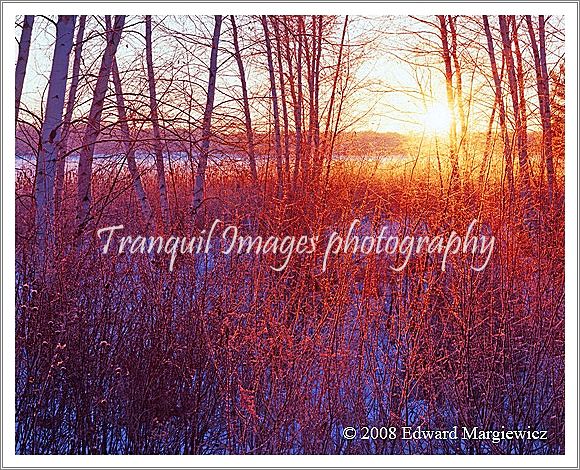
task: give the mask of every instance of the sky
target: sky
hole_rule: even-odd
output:
[[[431,132],[444,133],[449,117],[446,101],[445,85],[440,56],[436,50],[437,42],[429,43],[438,39],[428,27],[409,17],[351,17],[349,24],[349,40],[353,43],[367,43],[364,59],[356,72],[356,78],[361,85],[349,110],[352,121],[351,130],[364,131],[411,133]],[[41,108],[48,82],[54,38],[54,27],[46,18],[37,17],[35,24],[23,95],[23,105],[37,114]],[[176,63],[191,61],[192,70],[203,70],[209,48],[200,46],[199,51],[191,51],[188,56],[180,57],[175,51],[175,38],[161,28],[154,28],[154,55],[157,59],[161,90],[168,67],[174,67]],[[129,68],[134,72],[125,78],[130,87],[143,61],[142,18],[128,17],[127,26],[118,51],[120,69]],[[194,19],[165,17],[162,24],[168,28],[181,29],[196,36],[205,28],[210,29],[211,17],[203,24],[196,22],[197,31],[193,30]],[[83,52],[83,69],[96,69],[103,43],[101,37],[88,41]],[[238,84],[233,68],[234,63],[229,54],[221,53],[222,67],[218,75],[218,88],[227,89],[230,83]],[[474,73],[463,80],[473,80],[473,95],[479,98],[489,95],[491,89],[486,84],[486,78]],[[247,58],[246,66],[250,87],[259,85],[250,78],[263,67],[264,57]],[[487,120],[479,118],[490,111],[473,101],[472,119],[475,129]],[[488,58],[480,52],[466,54],[465,61],[474,60],[488,64]],[[103,31],[95,18],[88,22],[88,30]],[[223,46],[231,50],[230,38],[222,33]],[[227,93],[218,93],[217,101],[228,102]],[[429,54],[416,54],[417,46],[422,46]],[[89,99],[76,111],[81,115],[88,104]],[[241,39],[254,31],[241,29]],[[557,54],[551,58],[554,65],[560,59]],[[202,85],[203,77],[198,88],[199,95],[203,95]],[[16,27],[16,40],[20,34],[20,28]],[[424,65],[416,68],[416,62]],[[244,27],[243,17],[239,24]],[[263,93],[256,88],[255,94]]]

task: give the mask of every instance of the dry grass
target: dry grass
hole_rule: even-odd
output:
[[[294,256],[286,270],[276,274],[260,256],[199,255],[180,258],[171,274],[164,259],[101,254],[92,232],[80,249],[74,242],[73,187],[59,221],[59,245],[52,265],[43,273],[32,248],[31,183],[19,178],[17,192],[16,432],[17,452],[27,454],[56,453],[309,453],[564,453],[564,363],[563,192],[560,186],[555,211],[542,207],[541,188],[534,194],[538,221],[531,227],[522,223],[518,203],[510,208],[493,170],[485,188],[480,188],[476,173],[463,175],[462,191],[450,197],[433,158],[430,164],[336,162],[327,188],[276,203],[270,182],[261,187],[262,197],[254,196],[245,175],[231,169],[212,169],[208,178],[206,221],[216,217],[256,233],[315,234],[347,227],[354,218],[363,219],[367,227],[379,228],[386,220],[396,222],[408,233],[427,228],[434,233],[465,227],[476,217],[498,238],[491,263],[481,274],[470,270],[468,261],[454,261],[446,273],[429,257],[416,258],[401,274],[391,271],[385,258],[345,256],[332,260],[326,273],[321,273],[318,255]],[[493,429],[547,429],[548,441],[461,441],[345,440],[340,436],[343,426],[418,426],[445,430],[455,425]],[[138,207],[125,175],[106,168],[95,176],[96,226],[123,223],[129,233],[140,233]],[[191,175],[182,167],[168,176],[176,233],[191,232]],[[152,201],[156,201],[153,177],[145,180]]]

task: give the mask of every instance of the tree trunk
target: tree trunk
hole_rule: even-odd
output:
[[[520,121],[521,127],[520,131],[521,137],[521,143],[525,156],[525,161],[528,162],[527,153],[528,144],[527,137],[527,104],[525,96],[525,88],[523,62],[518,40],[516,20],[515,16],[511,16],[513,41],[515,58],[516,58],[515,65],[516,65],[515,70],[517,81],[518,94],[520,114]],[[527,169],[527,178],[529,181],[529,163],[526,163]]]
[[[456,85],[456,100],[459,117],[460,133],[457,152],[461,153],[461,148],[465,146],[465,142],[467,130],[467,126],[463,98],[463,92],[462,75],[458,52],[456,25],[456,17],[448,16],[451,36],[452,49],[451,47],[451,54],[453,61],[453,65],[455,69]]]
[[[314,103],[314,68],[316,41],[315,42],[316,30],[315,16],[312,16],[312,28],[309,34],[306,33],[306,25],[304,19],[301,18],[301,36],[304,41],[304,47],[306,66],[306,73],[308,96],[308,131],[306,137],[306,151],[303,156],[304,170],[304,177],[306,182],[310,184],[313,178],[312,164],[314,161],[314,147],[313,143],[315,114]]]
[[[19,114],[22,93],[26,71],[30,48],[32,30],[34,22],[34,15],[26,15],[24,17],[21,35],[19,45],[15,76],[15,123],[17,123]]]
[[[240,77],[242,91],[243,109],[245,121],[247,143],[248,147],[247,151],[248,155],[251,175],[255,183],[258,181],[257,166],[256,166],[252,124],[251,117],[245,72],[239,46],[238,33],[234,15],[231,15],[232,31],[233,36],[234,52],[235,59],[237,63]]]
[[[161,215],[163,226],[167,229],[171,224],[165,172],[163,156],[163,151],[161,143],[161,135],[158,114],[158,105],[156,95],[155,79],[154,75],[152,49],[152,31],[151,16],[147,15],[145,20],[146,30],[145,39],[148,82],[150,103],[151,119],[153,134],[153,138],[157,178],[160,202]]]
[[[280,89],[282,109],[282,118],[284,130],[284,152],[285,175],[288,181],[290,177],[290,160],[289,137],[289,122],[286,98],[286,89],[284,77],[284,72],[282,58],[281,37],[278,24],[278,17],[273,17],[273,24],[276,41],[276,49]]]
[[[328,146],[329,131],[333,120],[334,112],[334,105],[336,97],[336,91],[339,77],[341,72],[343,52],[349,17],[346,14],[345,18],[342,33],[337,62],[332,88],[328,113],[324,133],[322,157],[327,159],[326,167],[325,186],[328,186],[333,149],[334,145]],[[342,103],[343,97],[341,101],[336,119],[337,126],[340,119],[340,111],[342,107]],[[336,132],[334,132],[331,140],[333,145],[334,141]]]
[[[116,59],[117,58],[113,58],[112,71],[112,75],[116,96],[117,110],[121,132],[125,145],[125,150],[128,168],[132,179],[133,186],[141,207],[143,221],[147,230],[152,229],[153,219],[153,213],[145,192],[135,159],[135,142],[131,137],[128,122],[121,81]]]
[[[491,158],[491,154],[493,138],[493,130],[495,119],[496,112],[498,105],[498,101],[497,96],[495,96],[493,105],[486,133],[486,138],[482,162],[480,170],[479,180],[479,184],[481,191],[481,196],[483,196],[483,187],[485,180],[488,168],[489,163]]]
[[[500,128],[503,140],[503,152],[506,168],[510,198],[510,200],[513,200],[515,192],[513,177],[513,159],[511,151],[511,144],[509,134],[507,128],[507,123],[505,107],[502,94],[502,90],[501,79],[498,73],[494,50],[493,39],[489,24],[488,16],[484,14],[483,20],[487,41],[488,50],[493,79],[495,87],[495,99],[498,105]]]
[[[297,91],[298,105],[300,113],[300,121],[301,129],[300,133],[301,139],[301,146],[299,158],[300,170],[301,168],[303,182],[307,182],[309,168],[308,167],[308,159],[307,152],[309,151],[307,143],[305,150],[303,135],[303,133],[305,126],[303,82],[303,68],[302,64],[304,53],[305,32],[304,19],[302,16],[298,16],[298,34],[297,39],[298,43],[297,60]]]
[[[275,76],[273,64],[271,43],[268,28],[266,15],[262,15],[261,20],[264,32],[268,67],[269,73],[274,125],[275,150],[276,154],[277,182],[277,197],[281,199],[283,192],[283,176],[282,153],[281,145],[280,124]]]
[[[318,26],[314,39],[316,46],[316,52],[314,55],[313,71],[314,79],[314,102],[313,106],[314,110],[314,125],[313,132],[314,154],[314,181],[316,185],[322,172],[322,162],[320,150],[320,113],[319,102],[320,80],[320,66],[322,50],[322,30],[323,24],[322,19],[322,15],[317,15],[316,18]]]
[[[204,199],[205,179],[205,175],[209,154],[211,131],[211,120],[214,104],[217,70],[217,61],[219,42],[222,20],[222,15],[216,15],[212,41],[212,47],[210,59],[207,100],[204,113],[202,128],[202,134],[201,151],[195,177],[193,196],[193,208],[198,222],[201,222],[200,208]]]
[[[550,203],[552,202],[554,185],[554,169],[552,147],[551,111],[549,87],[549,81],[550,79],[547,68],[546,48],[545,39],[545,19],[544,15],[539,15],[539,26],[540,62],[543,78],[544,94],[545,98],[544,103],[544,121],[545,129],[544,144],[548,183],[548,187]]]
[[[78,197],[77,218],[79,230],[83,229],[89,221],[90,216],[92,168],[95,146],[101,127],[101,116],[108,85],[112,62],[118,46],[125,21],[125,16],[117,14],[112,31],[107,33],[107,45],[104,52],[97,79],[85,132],[82,143],[80,152],[78,174]],[[107,17],[107,30],[110,25],[110,17]]]
[[[446,88],[448,106],[451,116],[451,120],[449,132],[449,152],[452,168],[450,180],[450,185],[452,188],[459,175],[458,165],[457,138],[453,85],[453,74],[447,32],[446,19],[444,15],[438,15],[442,45],[442,54],[445,66]]]
[[[330,157],[327,163],[325,181],[325,186],[329,185],[328,184],[330,172],[332,156],[334,152],[335,145],[339,132],[339,126],[345,102],[345,94],[348,87],[350,76],[348,72],[345,77],[344,84],[342,84],[336,118],[334,121],[334,129],[331,135],[331,142],[329,152]],[[347,53],[347,64],[349,61]]]
[[[527,148],[525,145],[525,132],[522,125],[522,112],[519,100],[517,81],[511,46],[511,40],[509,34],[508,18],[503,15],[499,16],[500,31],[502,39],[503,51],[503,55],[505,59],[511,98],[513,106],[516,138],[518,151],[518,156],[521,176],[520,191],[525,208],[526,216],[530,215],[530,181],[527,154]]]
[[[539,48],[536,40],[531,15],[525,17],[527,25],[534,59],[536,78],[536,82],[543,135],[542,146],[544,159],[546,167],[548,186],[548,200],[550,205],[552,204],[554,187],[554,171],[552,141],[551,114],[549,87],[549,77],[547,72],[547,68],[545,46],[545,20],[543,16],[540,16],[539,23]]]
[[[295,83],[293,65],[290,43],[289,25],[285,16],[284,18],[286,51],[286,59],[288,70],[288,76],[292,101],[295,130],[295,157],[292,180],[292,187],[293,193],[296,189],[301,162],[302,142],[302,117],[301,106],[299,98],[299,90],[295,90],[301,86],[301,81],[300,77],[301,71],[300,65],[302,57],[300,44],[298,48],[297,65],[297,70],[296,74],[299,82],[297,86]]]
[[[63,195],[64,187],[64,179],[66,160],[66,155],[68,151],[68,141],[71,127],[72,115],[76,101],[76,94],[78,86],[80,66],[82,53],[84,33],[86,22],[86,15],[79,16],[79,24],[75,42],[75,51],[70,85],[65,116],[63,124],[62,140],[58,150],[58,158],[56,166],[55,195],[55,208],[57,213],[59,212]]]
[[[43,254],[48,245],[52,243],[54,230],[54,189],[55,167],[59,142],[61,137],[61,130],[69,62],[69,58],[73,43],[74,31],[76,16],[60,15],[56,27],[56,37],[46,105],[45,118],[41,130],[41,144],[37,162],[35,186],[36,219],[39,251]]]

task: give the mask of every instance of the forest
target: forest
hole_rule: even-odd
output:
[[[15,441],[18,454],[564,454],[564,241],[565,33],[563,16],[519,15],[342,16],[338,15],[22,15],[15,17],[15,180],[16,222]],[[494,240],[484,266],[474,251],[455,256],[423,250],[404,260],[400,252],[370,257],[354,251],[326,257],[323,249],[292,253],[222,250],[227,241],[216,237],[191,255],[173,257],[165,251],[103,253],[103,227],[124,226],[124,235],[203,237],[217,220],[244,236],[323,240],[347,233],[415,239],[470,230],[484,240]],[[456,427],[488,431],[519,430],[532,432],[528,438],[404,439],[399,431],[361,439],[362,428],[450,430]],[[355,439],[344,433],[351,426],[360,432]]]

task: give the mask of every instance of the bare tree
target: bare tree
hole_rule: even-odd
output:
[[[467,134],[467,126],[464,103],[463,93],[462,70],[459,59],[457,35],[457,17],[449,16],[449,29],[451,36],[451,53],[455,74],[455,89],[456,93],[455,100],[456,100],[459,117],[460,133],[458,145],[458,153],[460,152],[462,147],[465,147],[465,141]]]
[[[295,136],[295,157],[292,181],[292,187],[295,192],[298,179],[299,170],[301,162],[302,144],[302,112],[301,75],[301,67],[302,55],[301,42],[298,43],[297,58],[296,62],[297,66],[296,71],[296,75],[298,79],[298,83],[296,85],[293,64],[293,57],[291,47],[291,42],[290,29],[293,22],[287,17],[283,17],[285,48],[285,55],[288,73],[288,81],[290,86],[290,90],[294,120]]]
[[[548,199],[550,204],[552,203],[554,188],[554,169],[552,143],[551,108],[550,104],[549,77],[547,73],[547,69],[545,45],[545,20],[542,14],[539,18],[539,46],[536,40],[533,23],[530,15],[525,16],[532,49],[534,60],[539,108],[543,134],[542,146],[544,159],[546,167],[548,186]]]
[[[64,179],[66,160],[66,156],[68,149],[68,142],[70,131],[73,111],[76,104],[76,96],[79,80],[79,76],[82,53],[84,32],[86,23],[86,15],[80,15],[75,44],[75,49],[74,58],[67,102],[66,111],[63,123],[63,136],[58,151],[58,158],[56,166],[55,197],[55,208],[57,213],[59,212],[64,188]]]
[[[350,16],[346,15],[344,21],[336,66],[334,75],[326,121],[323,137],[322,158],[327,158],[325,182],[325,186],[327,186],[330,172],[330,168],[334,146],[336,131],[332,133],[332,136],[329,135],[335,114],[334,105],[336,99],[338,79],[341,75],[344,48],[347,29]],[[337,126],[340,119],[340,108],[342,107],[343,95],[341,92],[340,97],[339,111],[336,114],[336,124]],[[328,143],[330,137],[330,145]]]
[[[261,20],[264,32],[267,60],[269,75],[273,114],[275,147],[276,157],[277,181],[277,194],[278,198],[282,198],[283,188],[283,173],[280,123],[276,85],[275,74],[272,55],[272,50],[266,15],[262,15]]]
[[[520,117],[520,131],[522,144],[526,157],[525,159],[527,163],[527,150],[528,146],[527,131],[527,103],[525,95],[525,81],[523,60],[519,44],[518,35],[518,28],[515,16],[511,16],[510,19],[512,28],[513,52],[515,56],[515,71],[517,82]],[[530,178],[524,174],[524,178]]]
[[[167,229],[171,222],[165,175],[165,171],[158,114],[158,106],[153,65],[152,40],[152,31],[151,16],[147,15],[145,19],[146,32],[145,37],[147,72],[149,91],[149,95],[154,148],[158,187],[159,191],[161,214],[163,224]]]
[[[194,182],[193,197],[193,208],[198,221],[201,221],[200,208],[204,199],[205,183],[205,174],[209,155],[211,131],[211,122],[213,111],[216,85],[217,71],[217,59],[222,19],[222,15],[215,15],[214,31],[213,32],[210,59],[207,97],[202,126],[202,133],[201,150]]]
[[[24,17],[18,51],[18,56],[16,65],[15,80],[15,122],[18,123],[18,118],[24,82],[26,71],[30,48],[32,30],[34,22],[34,15],[25,15]]]
[[[77,219],[80,230],[88,223],[90,215],[92,167],[96,142],[101,130],[101,116],[108,86],[109,77],[113,61],[121,36],[125,21],[125,16],[117,15],[111,31],[110,15],[106,17],[107,25],[107,45],[104,51],[96,83],[91,106],[84,136],[82,141],[80,153],[77,183],[78,196],[77,205]]]
[[[312,138],[313,142],[313,177],[314,183],[316,185],[322,170],[322,163],[320,149],[320,111],[319,107],[320,89],[321,61],[322,53],[323,19],[322,15],[315,15],[312,20],[313,26],[313,34],[312,81],[313,90],[312,94],[313,108]]]
[[[446,89],[448,106],[451,117],[451,121],[449,131],[449,152],[452,168],[450,180],[450,184],[452,187],[459,174],[458,161],[456,125],[453,84],[453,74],[446,21],[445,15],[438,15],[440,26],[440,36],[442,44],[442,56],[444,61],[445,69]]]
[[[303,156],[305,182],[309,184],[312,180],[311,169],[311,165],[314,155],[313,140],[316,117],[316,113],[314,95],[315,82],[314,75],[314,65],[316,53],[315,51],[316,45],[315,36],[316,38],[316,27],[315,16],[311,17],[312,26],[311,30],[307,32],[305,17],[300,17],[299,21],[300,39],[303,40],[306,66],[306,81],[308,96],[307,105],[308,103],[308,130],[306,136],[306,145],[305,152]]]
[[[498,105],[500,128],[503,139],[503,152],[506,168],[510,196],[513,200],[514,194],[513,167],[513,159],[511,151],[511,143],[507,127],[507,122],[505,106],[503,99],[501,78],[498,72],[494,49],[493,38],[490,27],[488,16],[484,14],[483,19],[484,28],[487,40],[488,51],[495,89],[495,100]]]
[[[526,216],[530,215],[530,198],[531,196],[529,171],[525,131],[522,124],[522,110],[520,104],[515,66],[512,54],[511,41],[509,31],[508,18],[503,15],[499,15],[500,34],[502,39],[503,49],[502,53],[506,62],[506,68],[508,76],[508,81],[513,108],[515,125],[515,130],[518,152],[519,164],[521,177],[520,178],[521,197],[525,204]]]
[[[304,18],[299,15],[297,19],[298,25],[298,29],[297,40],[298,44],[297,49],[296,70],[297,82],[297,97],[296,106],[299,114],[296,134],[297,147],[300,146],[300,148],[296,155],[296,166],[294,172],[294,187],[297,183],[298,169],[302,172],[302,177],[305,182],[308,177],[308,160],[305,154],[303,133],[305,128],[305,120],[303,82],[302,76],[304,52],[303,44],[305,35],[304,28]],[[297,128],[299,124],[300,129]]]
[[[112,67],[112,77],[116,96],[117,110],[121,132],[125,145],[125,153],[127,161],[127,165],[130,173],[135,193],[139,201],[141,208],[143,221],[148,229],[152,228],[153,220],[153,214],[143,186],[140,174],[136,163],[135,154],[135,143],[130,134],[121,80],[116,59],[114,56]]]
[[[482,162],[480,169],[479,180],[479,184],[481,191],[482,197],[484,193],[483,188],[485,180],[488,170],[489,164],[491,160],[493,139],[493,133],[495,118],[497,111],[498,105],[498,101],[497,96],[494,96],[494,104],[493,104],[486,132],[486,138]]]
[[[281,37],[279,25],[279,19],[276,17],[272,17],[272,22],[274,30],[274,36],[276,39],[276,52],[278,69],[279,81],[282,109],[282,117],[284,133],[284,153],[285,175],[288,180],[290,177],[290,157],[289,134],[289,122],[286,95],[286,88],[284,76],[284,71],[282,57]]]
[[[47,97],[45,117],[41,130],[41,143],[37,161],[35,188],[36,218],[39,252],[43,253],[53,238],[54,228],[54,190],[55,168],[60,137],[70,53],[72,48],[76,16],[59,15],[56,26],[56,37]]]
[[[251,174],[254,181],[258,180],[257,168],[256,166],[253,133],[247,86],[244,67],[240,51],[238,35],[238,29],[236,24],[234,15],[231,15],[232,30],[234,49],[234,56],[238,67],[242,91],[242,100],[246,132],[247,144],[247,150]]]
[[[553,197],[554,179],[554,169],[552,149],[551,109],[550,103],[549,76],[547,68],[545,28],[545,15],[539,15],[539,27],[538,31],[539,37],[539,48],[540,62],[543,78],[544,94],[546,98],[544,101],[544,109],[543,124],[545,129],[544,142],[545,157],[547,170],[550,205]]]

